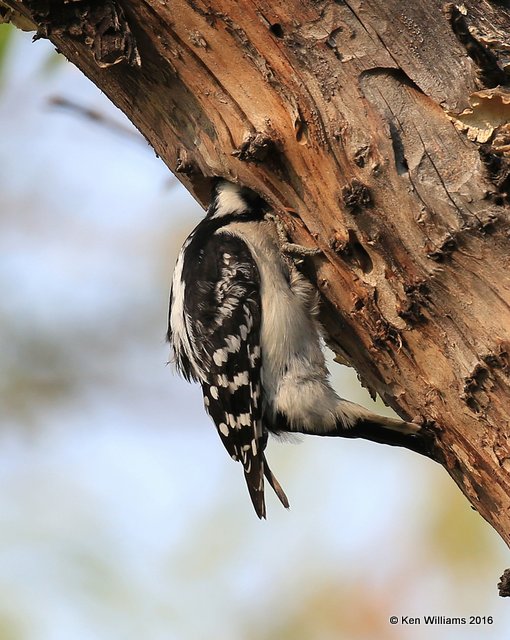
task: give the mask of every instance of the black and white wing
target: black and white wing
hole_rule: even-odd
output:
[[[187,286],[183,302],[184,314],[188,323],[188,337],[199,373],[197,377],[203,389],[205,407],[215,424],[223,444],[232,458],[242,463],[248,488],[255,510],[260,518],[265,517],[264,474],[284,505],[288,506],[287,498],[269,469],[264,454],[268,434],[262,423],[261,350],[260,342],[261,320],[260,275],[250,250],[242,239],[226,232],[216,231],[204,243],[194,260],[183,263],[182,277]]]

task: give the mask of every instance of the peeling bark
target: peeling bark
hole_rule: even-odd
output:
[[[187,188],[204,204],[207,200],[210,177],[219,175],[252,187],[270,201],[284,220],[294,241],[321,248],[323,255],[309,259],[306,266],[324,298],[323,320],[338,359],[355,367],[363,383],[404,417],[436,424],[441,461],[479,513],[510,543],[510,233],[508,201],[510,178],[510,95],[508,91],[510,11],[507,1],[467,0],[458,5],[432,0],[412,3],[401,0],[290,0],[284,3],[265,0],[143,0],[75,0],[57,8],[47,0],[0,0],[10,10],[7,19],[37,26],[39,36],[48,38],[125,112]]]

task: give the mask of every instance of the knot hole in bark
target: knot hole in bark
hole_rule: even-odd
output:
[[[373,268],[373,263],[369,254],[358,239],[356,233],[352,230],[348,230],[348,242],[345,254],[357,266],[366,274],[372,273]]]
[[[303,145],[307,144],[308,140],[308,126],[305,120],[300,112],[295,121],[294,125],[295,135],[296,140],[299,144]]]
[[[272,34],[276,37],[279,38],[283,38],[284,34],[283,28],[282,27],[280,23],[276,23],[271,25],[269,29]]]

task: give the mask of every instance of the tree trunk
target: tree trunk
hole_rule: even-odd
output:
[[[58,4],[48,0],[0,0],[4,17],[49,39],[128,115],[166,163],[201,203],[206,204],[211,176],[222,176],[252,187],[274,205],[295,241],[323,250],[307,265],[324,299],[323,320],[338,359],[355,367],[363,383],[405,418],[426,421],[437,429],[438,457],[475,508],[510,544],[510,227],[508,217],[510,94],[502,87],[508,83],[510,12],[507,1],[465,0],[458,7],[435,0],[286,0],[171,0],[76,0]]]

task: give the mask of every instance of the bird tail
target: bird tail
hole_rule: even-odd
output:
[[[283,506],[288,509],[289,507],[289,502],[287,497],[281,486],[276,478],[273,474],[268,465],[264,455],[264,474],[270,485],[272,487]]]
[[[285,508],[289,508],[289,504],[288,499],[281,486],[271,471],[267,463],[266,457],[263,455],[254,457],[244,467],[244,473],[251,500],[257,515],[261,519],[266,519],[266,509],[264,493],[264,475],[267,480],[281,502]]]

